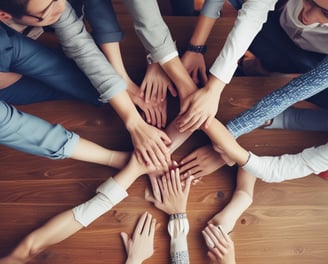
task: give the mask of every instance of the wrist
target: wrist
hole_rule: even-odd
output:
[[[224,82],[217,78],[212,75],[209,78],[209,79],[204,88],[211,92],[212,92],[218,95],[219,97],[222,92],[226,84]]]
[[[190,43],[189,43],[186,48],[186,51],[194,52],[195,53],[199,53],[204,55],[205,54],[207,50],[207,46],[205,45],[194,45]]]
[[[170,220],[181,219],[185,219],[187,218],[187,214],[184,212],[182,213],[175,213],[170,215]]]

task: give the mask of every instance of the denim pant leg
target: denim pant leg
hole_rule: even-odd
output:
[[[242,0],[229,0],[230,4],[237,10],[241,9],[242,6],[244,1]]]
[[[37,117],[19,111],[12,106],[0,100],[0,144],[28,153],[53,159],[60,159],[70,157],[78,144],[79,139],[78,135],[65,129],[60,125],[53,125]]]
[[[96,105],[100,105],[98,93],[89,80],[79,69],[74,62],[66,57],[61,51],[48,48],[35,41],[23,36],[7,27],[6,29],[9,42],[8,46],[3,49],[6,50],[6,55],[2,56],[3,64],[8,68],[1,70],[3,71],[19,73],[32,79],[38,81],[47,86],[57,91],[86,102]],[[28,94],[31,87],[25,87],[21,89],[22,97],[26,94],[26,98],[29,98]],[[35,98],[35,101],[40,101],[44,98]],[[20,103],[30,103],[28,101]]]
[[[257,35],[248,49],[257,56],[256,57],[260,59],[263,66],[268,70],[273,72],[292,73],[305,73],[317,65],[325,56],[325,54],[307,51],[297,46],[289,37],[280,25],[279,19],[280,17],[281,11],[276,10],[269,13],[268,20],[263,26],[262,30]]]
[[[43,83],[28,77],[24,76],[23,77],[11,85],[5,88],[0,90],[0,99],[10,104],[21,105],[25,104],[41,102],[45,101],[54,100],[75,99],[73,96],[57,90]]]

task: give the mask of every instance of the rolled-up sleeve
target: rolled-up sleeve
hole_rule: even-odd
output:
[[[99,93],[102,102],[108,102],[108,100],[127,88],[127,84],[116,72],[99,49],[86,29],[83,23],[82,18],[78,18],[68,2],[66,8],[59,21],[53,25],[59,40],[66,55],[74,60],[78,66],[86,75]]]

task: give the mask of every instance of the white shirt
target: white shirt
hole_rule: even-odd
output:
[[[277,0],[247,0],[239,11],[234,26],[228,36],[221,52],[210,69],[210,73],[225,83],[229,83],[237,67],[239,59],[244,55],[254,38],[261,29],[263,24],[266,22],[269,11],[273,10]]]
[[[281,26],[288,35],[293,42],[301,48],[305,50],[326,54],[328,54],[328,23],[323,24],[315,23],[309,25],[305,25],[298,19],[299,15],[303,8],[303,1],[297,0],[289,0],[284,8],[280,17],[280,22]]]

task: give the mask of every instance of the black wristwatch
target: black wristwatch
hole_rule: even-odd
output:
[[[187,51],[191,51],[197,53],[205,54],[207,50],[207,46],[205,45],[193,45],[189,43],[187,47]]]

